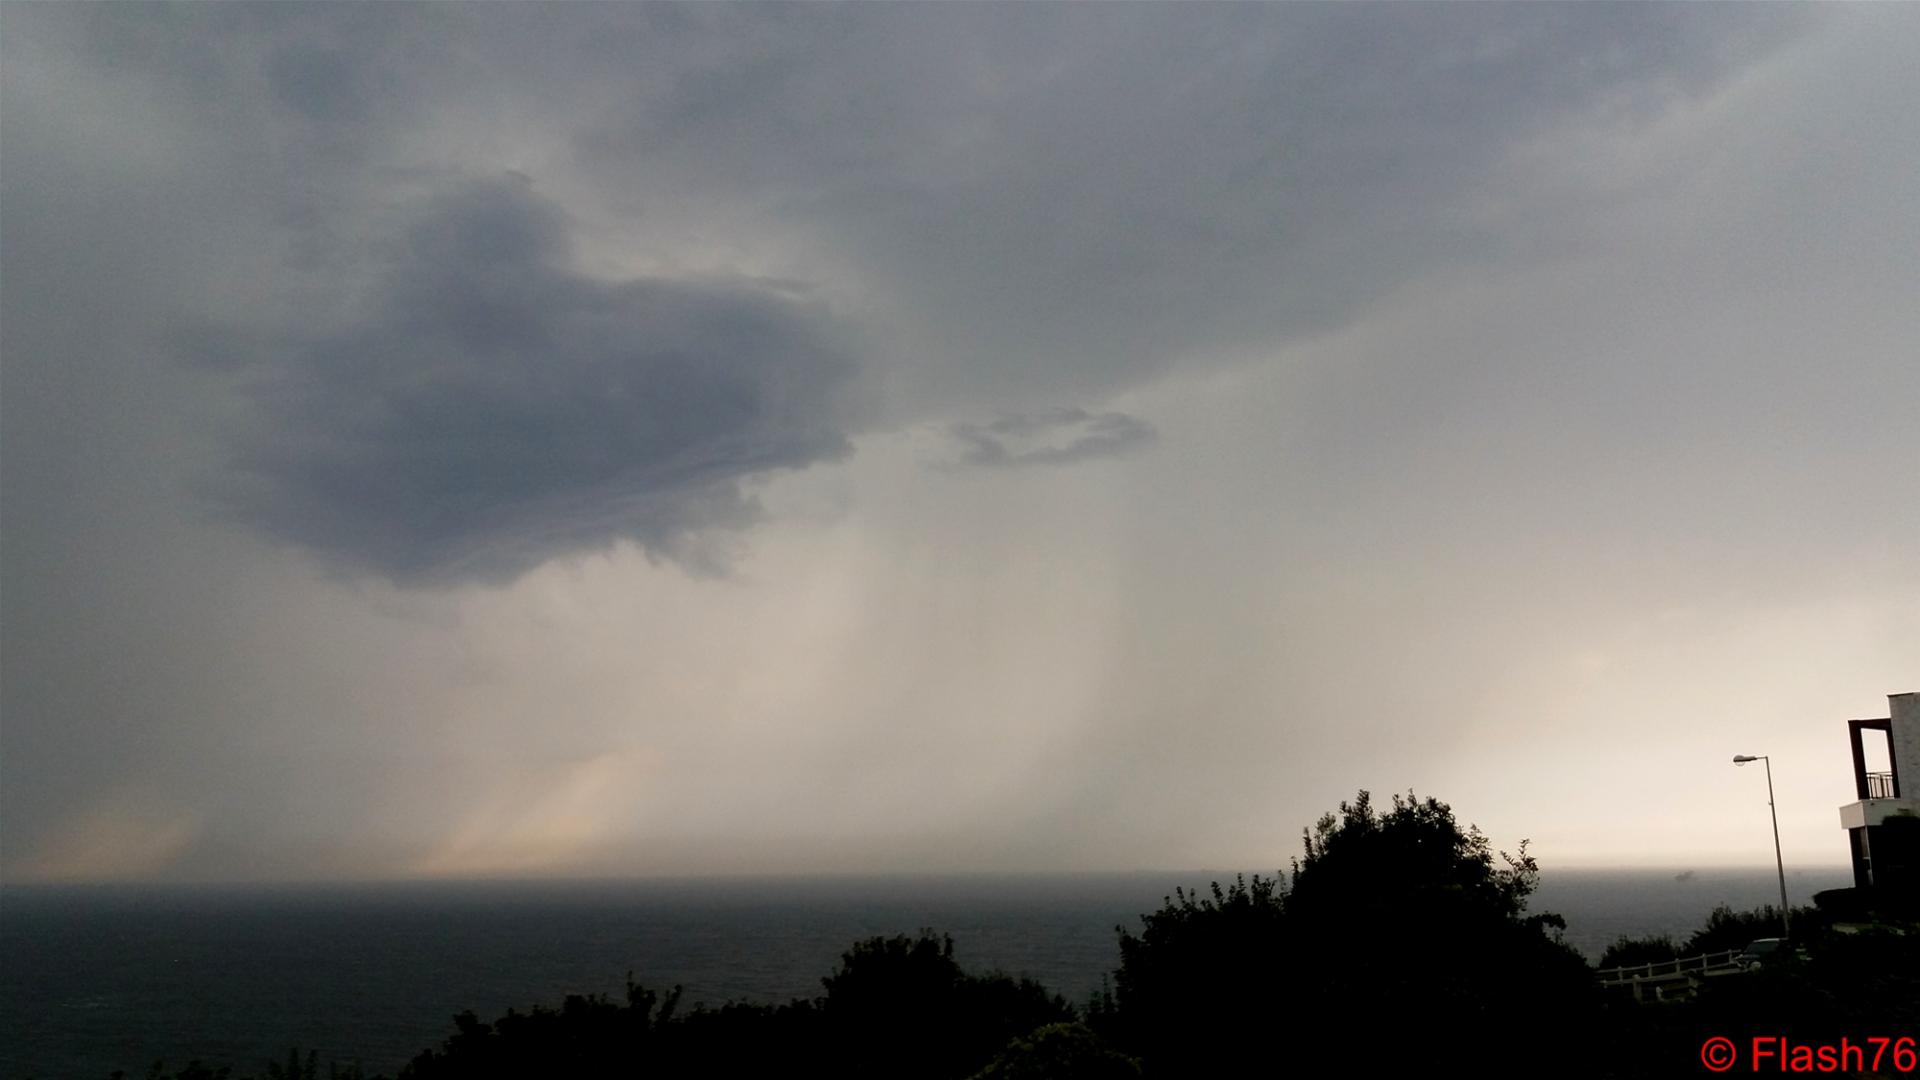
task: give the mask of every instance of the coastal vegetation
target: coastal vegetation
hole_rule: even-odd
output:
[[[1706,1039],[1776,1037],[1811,1046],[1920,1031],[1920,935],[1889,924],[1843,924],[1818,907],[1789,913],[1805,958],[1747,974],[1701,980],[1679,999],[1644,1003],[1603,986],[1583,958],[1562,940],[1563,920],[1527,909],[1541,871],[1524,843],[1512,854],[1497,851],[1438,799],[1396,796],[1382,808],[1364,790],[1306,830],[1289,873],[1241,878],[1200,892],[1178,889],[1135,927],[1117,926],[1119,963],[1106,990],[1076,1005],[1029,979],[965,971],[954,957],[952,937],[932,931],[870,938],[848,948],[815,997],[784,1002],[684,1006],[678,989],[657,991],[630,980],[623,999],[585,995],[484,1021],[469,1011],[455,1018],[453,1033],[403,1066],[398,1080],[487,1080],[506,1077],[695,1071],[705,1074],[1088,1080],[1190,1076],[1249,1063],[1278,1070],[1304,1062],[1337,1074],[1405,1074],[1463,1067],[1477,1075],[1540,1074],[1630,1078],[1695,1073]],[[1779,933],[1779,911],[1722,908],[1683,944],[1667,937],[1619,940],[1601,957],[1601,968],[1732,949]],[[294,1054],[254,1075],[264,1080],[320,1080],[316,1057]],[[148,1080],[239,1080],[230,1071],[194,1064],[173,1073],[154,1065]],[[366,1080],[356,1066],[329,1066],[328,1080]]]

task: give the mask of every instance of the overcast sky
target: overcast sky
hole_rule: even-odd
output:
[[[66,5],[0,4],[0,874],[5,880],[1283,867],[1309,822],[1360,788],[1437,795],[1507,848],[1528,837],[1545,866],[1766,864],[1766,780],[1732,754],[1771,754],[1789,865],[1845,864],[1837,807],[1853,797],[1845,723],[1920,685],[1920,9],[1914,6]]]

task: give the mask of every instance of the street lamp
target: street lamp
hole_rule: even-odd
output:
[[[1736,755],[1732,759],[1735,766],[1742,766],[1756,760],[1762,761],[1766,767],[1768,787],[1770,815],[1772,819],[1780,891],[1783,937],[1790,938],[1790,930],[1788,922],[1788,905],[1784,874],[1784,866],[1778,833],[1777,814],[1774,805],[1774,799],[1771,781],[1770,760],[1768,756]]]

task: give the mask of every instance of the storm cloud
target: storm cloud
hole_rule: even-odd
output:
[[[404,582],[506,581],[556,556],[630,539],[651,552],[699,563],[713,558],[701,535],[750,524],[756,508],[740,483],[756,475],[835,459],[847,452],[844,393],[857,368],[826,311],[786,291],[750,282],[590,279],[569,271],[565,218],[522,179],[472,182],[427,201],[383,254],[365,315],[316,335],[273,342],[243,366],[261,415],[239,441],[237,461],[250,481],[232,489],[230,503],[243,519],[275,538],[311,549],[330,561]],[[210,343],[226,367],[245,344]]]
[[[1157,377],[1330,332],[1410,284],[1441,273],[1474,273],[1549,244],[1555,227],[1511,169],[1543,132],[1639,122],[1706,90],[1785,40],[1809,16],[1791,8],[1750,13],[1732,34],[1723,13],[1685,5],[1565,5],[1519,15],[1507,8],[1142,6],[1126,10],[953,6],[799,16],[697,11],[658,24],[637,48],[668,71],[585,117],[572,146],[594,168],[669,178],[701,176],[706,198],[775,210],[780,221],[800,225],[905,340],[893,379],[920,404],[995,403],[1006,387],[1069,402],[1093,401]],[[630,197],[634,208],[699,209],[643,191]]]
[[[998,467],[1061,465],[1124,453],[1149,444],[1155,435],[1152,425],[1136,417],[1120,413],[1091,414],[1082,409],[1058,409],[1049,412],[1003,416],[985,423],[956,422],[949,432],[966,446],[960,460],[967,465]]]
[[[1773,754],[1787,858],[1842,863],[1847,749],[1832,725],[1914,687],[1920,307],[1918,8],[1887,5],[656,5],[0,5],[0,874],[56,878],[1273,866],[1297,847],[1297,828],[1358,788],[1434,791],[1503,843],[1531,834],[1544,861],[1770,861],[1760,796],[1729,754]]]

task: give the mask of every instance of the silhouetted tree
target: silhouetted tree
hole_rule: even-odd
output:
[[[1113,1007],[1091,1017],[1096,1027],[1152,1065],[1180,1060],[1197,1067],[1224,1064],[1260,1031],[1269,1029],[1289,998],[1288,988],[1282,981],[1289,951],[1278,880],[1255,875],[1250,882],[1242,876],[1227,888],[1213,882],[1208,896],[1177,889],[1157,912],[1144,915],[1138,936],[1119,926],[1121,965],[1115,973]]]
[[[1496,864],[1491,846],[1477,828],[1459,828],[1449,807],[1435,799],[1394,798],[1392,811],[1379,813],[1364,790],[1307,831],[1289,885],[1257,877],[1201,899],[1183,895],[1144,919],[1141,935],[1121,930],[1122,968],[1115,974],[1115,1009],[1095,1018],[1123,1047],[1141,1055],[1149,1076],[1181,1076],[1241,1061],[1272,1059],[1280,1046],[1317,1046],[1328,1064],[1361,1073],[1463,1066],[1485,1075],[1491,1053],[1510,1056],[1531,1074],[1596,1004],[1590,972],[1582,959],[1546,930],[1565,924],[1553,916],[1526,916],[1526,901],[1537,880],[1537,865],[1524,849]]]
[[[1565,928],[1553,914],[1527,915],[1527,903],[1538,882],[1538,866],[1523,840],[1516,854],[1497,853],[1476,826],[1460,827],[1448,805],[1432,797],[1394,796],[1391,811],[1379,813],[1364,790],[1306,832],[1287,901],[1288,916],[1300,926],[1298,960],[1311,972],[1318,991],[1303,1001],[1296,1014],[1320,1029],[1344,1031],[1355,1046],[1376,1045],[1381,1063],[1412,1067],[1453,1064],[1485,1072],[1496,1031],[1500,1055],[1557,1062],[1557,1072],[1578,1071],[1579,1062],[1565,1060],[1564,1046],[1577,1045],[1596,998],[1590,972],[1581,956],[1549,932]]]
[[[483,1022],[470,1011],[455,1018],[454,1034],[404,1067],[401,1080],[487,1080],[536,1076],[670,1075],[895,1077],[916,1080],[1119,1080],[1196,1076],[1227,1068],[1375,1076],[1463,1072],[1473,1075],[1660,1077],[1693,1072],[1705,1037],[1779,1035],[1810,1044],[1920,1028],[1920,927],[1829,928],[1809,911],[1794,912],[1808,961],[1701,980],[1697,1000],[1637,1006],[1624,994],[1601,998],[1590,968],[1559,939],[1560,919],[1526,911],[1540,871],[1523,842],[1514,856],[1496,852],[1476,827],[1460,827],[1447,804],[1410,794],[1382,813],[1363,790],[1303,833],[1303,852],[1287,877],[1244,876],[1199,893],[1178,889],[1134,931],[1119,926],[1120,967],[1080,1024],[1068,1003],[1032,980],[966,973],[955,960],[953,939],[930,932],[857,941],[822,981],[822,995],[777,1005],[736,1003],[680,1010],[678,988],[661,996],[629,980],[624,1002],[588,995]],[[1603,958],[1607,966],[1740,946],[1775,933],[1776,912],[1720,907],[1681,949],[1669,938],[1619,939]],[[264,1080],[318,1080],[317,1055],[267,1064]],[[193,1063],[175,1073],[155,1064],[148,1080],[231,1080],[230,1070]],[[359,1071],[328,1067],[330,1080],[359,1080]]]

